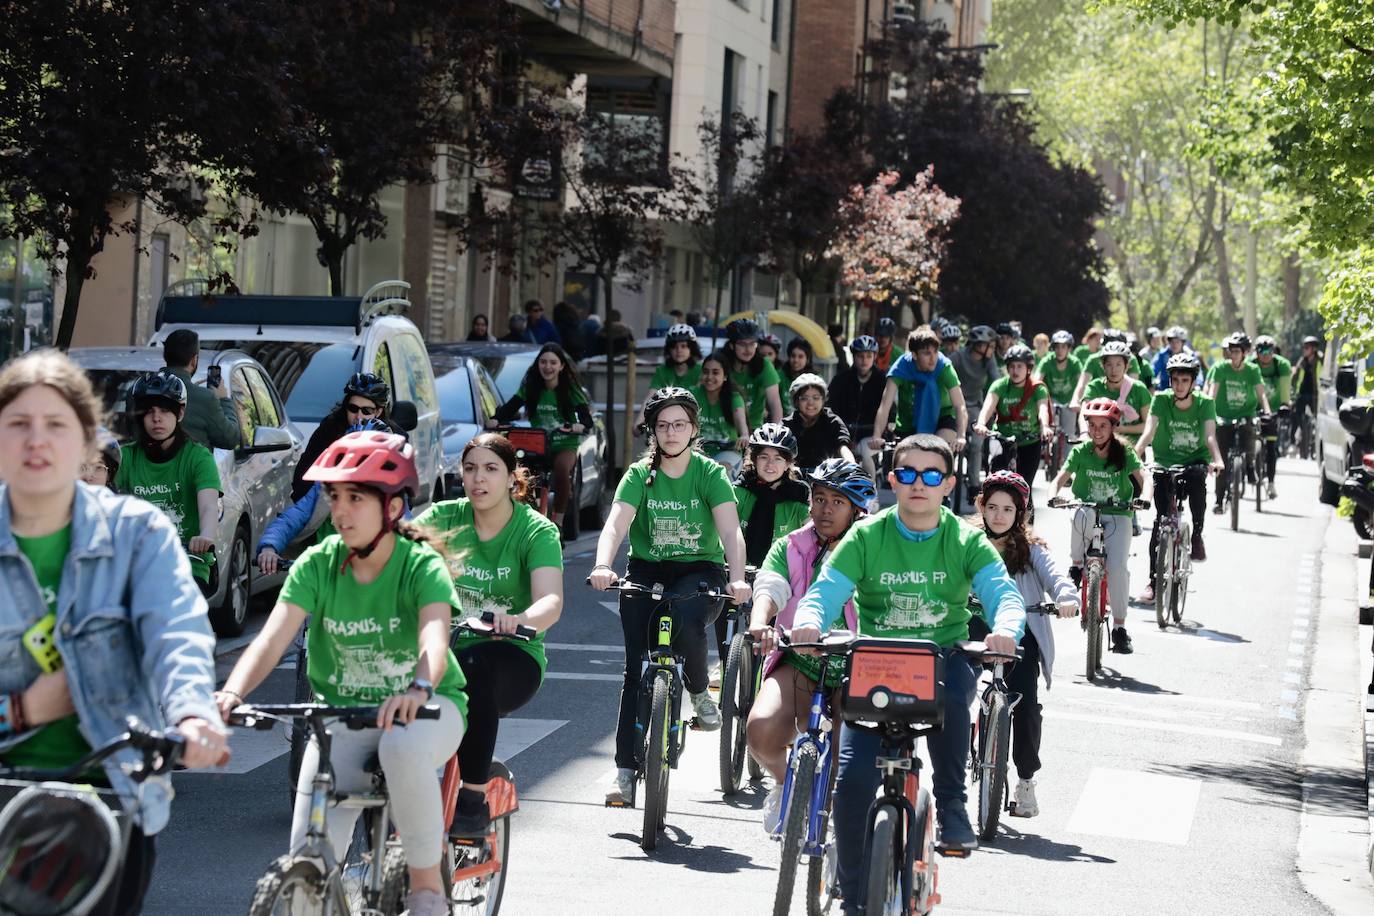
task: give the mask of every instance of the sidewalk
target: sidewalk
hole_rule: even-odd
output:
[[[1358,608],[1367,599],[1368,567],[1358,556],[1358,541],[1350,523],[1331,513],[1314,579],[1316,587],[1316,645],[1303,719],[1306,742],[1302,756],[1303,803],[1297,867],[1303,886],[1336,914],[1374,911],[1374,849],[1370,846],[1374,829],[1374,717],[1364,712],[1365,694],[1370,674],[1370,627],[1358,624]]]

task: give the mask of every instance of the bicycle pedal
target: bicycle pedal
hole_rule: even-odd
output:
[[[694,717],[691,719],[684,723],[689,730],[696,731],[700,731],[704,729],[698,724],[698,719]]]
[[[955,858],[964,859],[970,856],[971,850],[952,848],[942,848],[937,846],[935,850],[937,854],[945,858]]]
[[[633,800],[629,801],[625,801],[615,802],[607,800],[604,804],[605,807],[612,808],[634,808],[635,806]]]

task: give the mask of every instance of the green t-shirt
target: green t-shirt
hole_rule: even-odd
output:
[[[1123,469],[1108,468],[1105,458],[1098,455],[1091,441],[1083,441],[1071,450],[1063,469],[1073,475],[1072,492],[1079,500],[1097,503],[1109,501],[1127,502],[1133,498],[1132,473],[1143,466],[1132,448],[1124,447],[1125,459]],[[1103,509],[1103,515],[1129,515],[1132,511],[1128,508]]]
[[[1012,437],[1019,446],[1039,440],[1041,429],[1038,405],[1048,400],[1050,396],[1046,385],[1030,379],[1031,394],[1021,411],[1023,418],[1019,420],[1001,419],[1010,416],[1012,409],[1020,404],[1025,394],[1025,385],[1012,386],[1009,375],[1004,375],[991,382],[988,393],[999,397],[994,423],[1002,435]]]
[[[525,401],[525,410],[532,426],[551,431],[549,437],[549,448],[551,452],[576,451],[581,438],[578,434],[555,432],[559,427],[579,422],[575,414],[565,416],[559,406],[557,390],[545,387],[541,390],[535,403],[531,404],[526,397],[523,383],[516,393],[516,397]],[[586,393],[579,387],[574,387],[571,393],[571,404],[575,407],[589,403]]]
[[[496,536],[484,542],[478,538],[471,503],[466,497],[434,504],[415,520],[445,534],[461,615],[479,617],[487,611],[518,615],[524,613],[533,602],[530,573],[535,569],[548,567],[563,571],[563,558],[558,527],[524,503],[516,501],[511,519]],[[541,631],[531,641],[507,640],[532,656],[538,663],[542,675],[547,666],[543,635]],[[484,636],[464,631],[458,637],[458,650],[471,643],[499,641],[499,637]]]
[[[1070,353],[1063,368],[1059,368],[1053,352],[1042,359],[1036,367],[1036,372],[1047,388],[1054,403],[1066,405],[1071,402],[1079,377],[1083,371],[1081,363]]]
[[[808,502],[788,500],[775,505],[773,533],[770,540],[775,541],[785,535],[802,527],[808,520],[810,507]],[[737,485],[734,489],[740,519],[741,531],[747,531],[756,501],[754,493]]]
[[[1291,364],[1285,357],[1275,354],[1268,368],[1260,364],[1257,357],[1252,357],[1247,361],[1256,366],[1260,373],[1261,380],[1265,387],[1269,401],[1271,410],[1277,410],[1278,407],[1289,403],[1291,399]]]
[[[748,425],[750,429],[755,429],[764,423],[766,412],[766,390],[771,386],[780,386],[781,378],[777,369],[768,360],[764,360],[763,368],[756,377],[747,370],[731,372],[732,382],[745,401]]]
[[[403,693],[415,674],[419,658],[419,609],[433,603],[459,604],[451,575],[442,557],[431,547],[397,536],[393,553],[378,578],[364,585],[355,580],[352,566],[339,572],[350,550],[337,534],[306,550],[289,570],[279,599],[301,608],[313,618],[307,632],[307,676],[315,693],[325,702],[337,705],[377,705],[391,696]],[[435,693],[453,701],[466,718],[465,677],[450,649],[444,676],[435,686]]]
[[[734,410],[744,407],[744,400],[737,390],[732,392],[731,408],[728,415],[720,402],[711,403],[705,390],[698,385],[690,389],[699,404],[699,415],[700,439],[733,442],[740,437],[734,423]],[[719,452],[720,448],[714,446],[702,450],[709,455],[713,455]]]
[[[680,375],[675,371],[675,367],[663,364],[656,367],[651,379],[650,385],[651,389],[659,389],[673,386],[687,388],[691,388],[700,384],[701,366],[697,363],[687,368],[685,372]]]
[[[1121,385],[1130,384],[1130,388],[1122,406],[1123,415],[1122,420],[1123,425],[1133,425],[1139,423],[1148,412],[1152,397],[1150,389],[1143,382],[1124,377]],[[1105,377],[1091,379],[1085,387],[1083,402],[1096,398],[1109,398],[1120,403],[1121,386],[1112,389]],[[1130,434],[1123,433],[1122,437],[1129,442],[1138,441],[1138,434]]]
[[[920,541],[909,540],[898,530],[897,507],[890,507],[853,526],[826,562],[856,585],[854,599],[860,634],[885,637],[927,639],[945,647],[968,637],[968,624],[971,614],[967,606],[973,578],[986,566],[1003,562],[982,531],[959,520],[948,508],[941,508],[941,522],[932,536]]]
[[[1154,460],[1160,465],[1177,466],[1210,461],[1211,457],[1207,442],[1205,426],[1207,421],[1214,421],[1216,417],[1215,402],[1198,392],[1193,395],[1193,403],[1188,410],[1180,410],[1171,390],[1154,394],[1151,413],[1157,420],[1158,426],[1151,444]]]
[[[1243,363],[1240,369],[1234,368],[1229,360],[1216,362],[1208,371],[1208,381],[1216,384],[1215,396],[1217,416],[1222,419],[1232,420],[1255,417],[1258,409],[1258,396],[1255,388],[1263,382],[1258,365],[1251,363]]]
[[[699,453],[691,453],[688,466],[680,477],[672,478],[660,469],[651,487],[644,486],[650,467],[649,458],[636,462],[626,471],[617,488],[614,500],[629,504],[636,512],[629,531],[629,558],[652,562],[690,562],[705,561],[724,564],[724,550],[716,529],[712,511],[717,506],[735,501],[734,491],[723,467]]]
[[[125,444],[121,450],[121,462],[114,481],[115,491],[146,500],[161,509],[178,529],[178,536],[183,544],[200,534],[200,519],[196,496],[200,490],[209,488],[222,493],[221,479],[211,451],[198,443],[187,440],[167,461],[155,462],[149,458],[143,446],[137,443]],[[208,566],[192,563],[192,569],[197,578],[208,580]]]
[[[25,631],[26,650],[32,653],[45,673],[60,671],[65,665],[52,640],[52,633],[55,627],[58,595],[64,564],[70,548],[72,526],[68,525],[49,535],[34,538],[15,536],[16,544],[32,566],[48,612]],[[64,769],[91,751],[91,747],[80,731],[77,716],[73,714],[38,727],[23,741],[4,753],[3,762],[10,766],[43,769]],[[28,647],[30,633],[48,648],[36,651]]]
[[[1077,360],[1081,366],[1086,366],[1086,363],[1090,356],[1094,355],[1095,351],[1090,351],[1086,344],[1079,344],[1071,352],[1071,356]]]

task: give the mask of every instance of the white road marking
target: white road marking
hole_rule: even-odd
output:
[[[577,644],[555,643],[544,643],[547,650],[613,653],[623,654],[624,650],[623,646],[604,644]]]
[[[1284,677],[1285,682],[1297,684],[1302,682],[1302,675],[1297,672],[1285,672]]]
[[[1187,844],[1201,788],[1201,780],[1096,767],[1091,773],[1067,826],[1069,832],[1099,835],[1179,845]]]
[[[1291,658],[1287,660],[1287,667],[1301,669],[1305,664],[1303,658]]]
[[[1290,689],[1286,689],[1281,692],[1281,701],[1286,704],[1296,704],[1299,694],[1297,690]]]
[[[598,602],[609,611],[619,617],[618,601],[612,600],[603,600]]]
[[[1070,691],[1097,698],[1104,702],[1127,699],[1140,701],[1142,705],[1155,705],[1162,702],[1173,702],[1203,705],[1234,709],[1264,710],[1263,704],[1257,702],[1223,698],[1204,697],[1195,695],[1162,693],[1154,694],[1140,694],[1095,687],[1079,682],[1068,681],[1064,684]],[[1060,681],[1055,681],[1055,689],[1059,687]],[[1049,695],[1054,696],[1053,689]]]
[[[1291,708],[1281,708],[1278,715],[1282,718],[1295,721],[1298,718],[1296,710]]]
[[[545,679],[564,680],[581,680],[594,681],[623,682],[623,674],[578,673],[572,672],[560,672],[548,671],[545,675]]]
[[[1307,647],[1307,643],[1305,642],[1293,641],[1295,642],[1290,642],[1289,650],[1291,654],[1305,654]]]
[[[507,718],[501,722],[495,749],[495,757],[508,762],[515,756],[567,724],[568,720]]]
[[[1254,733],[1168,722],[1160,722],[1069,712],[1053,709],[1045,709],[1044,714],[1045,718],[1118,726],[1124,728],[1206,736],[1276,746],[1282,746],[1282,739]]]

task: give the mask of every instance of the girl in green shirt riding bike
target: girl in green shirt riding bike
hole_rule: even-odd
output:
[[[694,327],[686,324],[675,324],[668,329],[664,339],[663,364],[655,368],[645,397],[646,401],[659,389],[671,386],[691,388],[699,383],[701,371],[702,354]],[[642,422],[642,411],[635,422]]]
[[[748,442],[749,431],[744,400],[731,380],[725,355],[713,353],[703,358],[700,369],[700,383],[689,389],[698,402],[703,453],[719,463],[733,476],[739,471]],[[721,443],[731,443],[733,447],[724,447]]]

